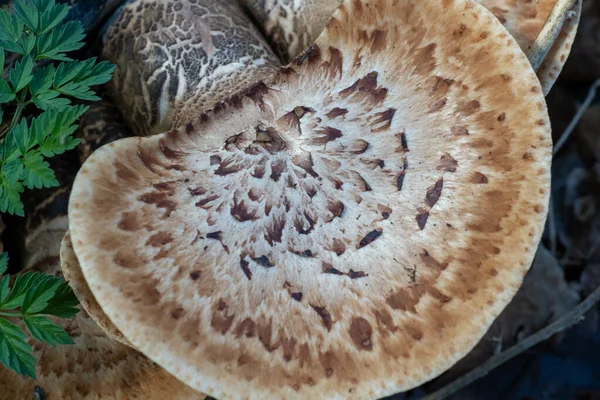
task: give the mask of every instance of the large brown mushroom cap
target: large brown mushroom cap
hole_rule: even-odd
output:
[[[446,370],[475,345],[517,290],[533,258],[546,215],[550,181],[551,140],[548,116],[539,81],[516,42],[493,16],[469,0],[348,0],[335,14],[314,46],[279,74],[220,105],[179,130],[148,138],[123,139],[101,148],[88,159],[77,176],[70,201],[69,216],[74,249],[89,287],[107,316],[134,346],[191,386],[219,398],[274,398],[302,396],[308,398],[379,397],[416,386]]]
[[[189,388],[140,353],[107,337],[91,318],[82,310],[71,320],[52,318],[53,322],[59,325],[68,332],[75,343],[71,345],[50,346],[31,341],[34,351],[34,356],[38,361],[36,367],[36,379],[20,376],[8,368],[0,367],[0,400],[23,400],[37,398],[68,400],[137,400],[203,400],[206,396]],[[61,275],[59,262],[41,264],[43,272],[57,276]]]
[[[128,2],[111,24],[104,37],[103,56],[117,65],[113,78],[109,84],[114,100],[135,135],[142,136],[160,133],[187,122],[189,115],[214,106],[221,99],[230,95],[275,72],[279,66],[279,62],[258,31],[244,14],[237,2],[230,0],[133,0]]]
[[[516,1],[512,0],[475,0],[490,10],[504,25],[515,38],[523,50],[528,53],[541,31],[552,10],[556,4],[557,0]],[[538,75],[545,95],[549,92],[559,75],[570,53],[576,34],[581,14],[582,1],[578,0],[573,17],[568,19],[552,48],[546,57],[538,72]]]

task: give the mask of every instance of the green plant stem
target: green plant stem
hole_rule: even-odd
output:
[[[27,88],[24,88],[20,94],[20,98],[17,99],[17,108],[14,113],[12,118],[11,123],[7,130],[3,132],[0,132],[0,141],[3,141],[2,145],[4,150],[3,153],[5,156],[7,152],[5,138],[11,130],[19,121],[21,117],[22,113],[24,109],[31,101],[25,101],[27,94]]]
[[[0,312],[0,317],[18,317],[20,318],[24,316],[20,313],[14,313],[4,312]]]
[[[21,93],[20,97],[17,101],[17,108],[10,123],[9,132],[19,121],[22,113],[25,107],[28,103],[29,102],[25,102],[25,101],[27,94],[27,88],[24,88]]]
[[[22,103],[18,103],[17,108],[15,112],[11,121],[11,123],[8,130],[9,131],[17,124],[21,116],[24,106]]]

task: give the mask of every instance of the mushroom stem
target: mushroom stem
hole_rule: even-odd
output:
[[[529,52],[528,58],[534,69],[537,73],[548,53],[554,44],[567,20],[575,16],[575,11],[573,11],[577,4],[577,0],[558,0],[538,37]]]
[[[421,400],[441,400],[449,397],[486,375],[499,366],[536,345],[548,339],[554,335],[580,322],[584,319],[584,315],[595,305],[600,301],[600,287],[598,287],[584,300],[563,317],[505,351],[490,358],[485,362],[456,380],[436,391],[422,398]]]

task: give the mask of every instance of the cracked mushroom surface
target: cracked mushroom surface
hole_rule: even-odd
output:
[[[103,57],[117,65],[109,85],[113,99],[135,135],[144,136],[160,133],[188,122],[189,116],[201,110],[213,107],[218,100],[231,95],[278,70],[280,63],[250,20],[234,0],[133,0],[128,2],[114,18],[103,37]]]
[[[475,0],[491,11],[515,38],[525,53],[529,52],[558,0],[517,1],[513,0]],[[567,20],[562,30],[540,68],[538,72],[538,76],[541,82],[544,94],[548,93],[556,81],[570,53],[577,31],[581,15],[582,1],[578,0],[574,10],[575,14]]]
[[[548,115],[539,81],[519,46],[497,20],[476,3],[463,0],[348,0],[336,11],[323,34],[309,50],[276,75],[229,99],[181,128],[153,137],[123,139],[101,148],[86,161],[75,180],[68,210],[74,250],[91,291],[108,317],[135,347],[190,386],[218,398],[318,397],[335,398],[375,398],[410,389],[446,371],[476,344],[518,289],[533,259],[544,225],[550,186],[551,139]]]

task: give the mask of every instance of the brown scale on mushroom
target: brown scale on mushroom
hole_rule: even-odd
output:
[[[474,345],[516,291],[531,262],[545,219],[532,205],[547,207],[551,150],[547,111],[536,106],[543,98],[537,77],[517,44],[495,18],[473,2],[461,0],[348,0],[332,17],[325,32],[310,49],[277,74],[232,97],[180,130],[142,139],[124,139],[99,149],[83,166],[75,182],[69,215],[75,251],[89,285],[106,314],[135,346],[191,386],[218,398],[328,397],[351,392],[358,397],[377,398],[411,388],[445,371]],[[159,204],[138,200],[139,196],[157,190],[152,185],[179,181],[168,193],[178,206],[167,216]],[[430,89],[437,76],[455,81],[444,89],[444,111],[429,114],[429,106],[441,93]],[[153,232],[124,230],[117,228],[125,211],[155,228]],[[159,248],[145,244],[157,231],[171,233],[173,241]],[[242,202],[255,211],[255,219],[239,220],[230,210]],[[227,159],[244,167],[227,174],[214,174]],[[117,264],[113,257],[125,251],[136,255],[125,268]],[[179,154],[178,169],[169,169],[169,154]],[[190,198],[189,187],[206,189],[206,195]],[[451,135],[452,126],[463,126],[469,134]],[[414,219],[420,212],[428,217],[422,229]],[[486,175],[487,184],[473,181],[475,171]],[[348,110],[334,119],[326,116],[336,108]],[[116,173],[124,162],[135,174]],[[363,160],[382,160],[382,166],[374,168]],[[154,154],[149,167],[139,154]],[[212,199],[199,208],[195,203],[208,196]],[[289,113],[303,116],[290,125]],[[174,320],[173,310],[186,310]],[[166,257],[153,259],[166,248]]]

